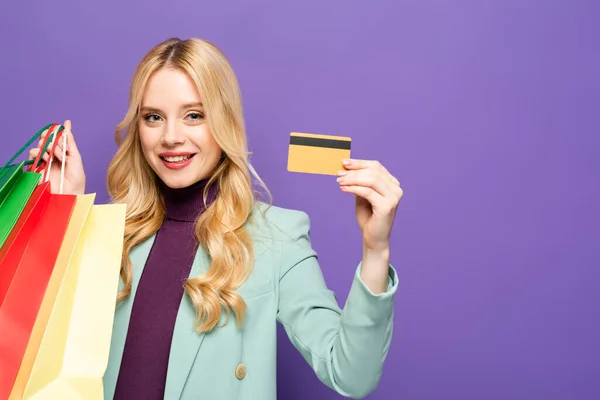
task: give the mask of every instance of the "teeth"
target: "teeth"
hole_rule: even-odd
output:
[[[185,161],[191,157],[192,156],[177,156],[173,157],[161,157],[168,162],[180,162]]]

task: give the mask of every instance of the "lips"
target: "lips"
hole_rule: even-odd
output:
[[[180,169],[190,164],[192,160],[196,153],[160,153],[159,157],[163,163],[167,168],[174,169]]]

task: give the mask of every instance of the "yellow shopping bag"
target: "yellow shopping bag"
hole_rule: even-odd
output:
[[[30,376],[33,365],[49,319],[57,297],[58,292],[63,282],[67,268],[71,261],[75,249],[95,198],[94,194],[77,196],[74,208],[53,270],[32,330],[17,376],[13,385],[9,400],[19,400],[23,398],[25,387]]]
[[[123,245],[125,218],[125,205],[113,204],[109,205],[95,205],[91,207],[71,259],[66,269],[62,283],[57,295],[22,398],[34,400],[104,399],[102,378],[107,366],[112,332]]]

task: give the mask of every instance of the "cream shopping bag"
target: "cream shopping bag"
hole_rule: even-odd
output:
[[[125,205],[110,204],[92,206],[67,269],[53,308],[24,392],[23,399],[40,400],[103,399],[103,377],[107,367],[114,317],[123,245],[125,218]]]

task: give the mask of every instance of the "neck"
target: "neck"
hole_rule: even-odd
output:
[[[204,190],[208,182],[209,178],[198,181],[198,182],[192,185],[184,188],[174,189],[167,186],[161,181],[160,188],[165,203],[166,209],[167,219],[188,222],[194,222],[215,199],[217,195],[217,185],[213,184],[208,190],[206,202],[206,207],[204,203]]]

